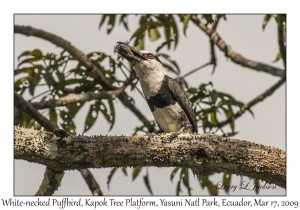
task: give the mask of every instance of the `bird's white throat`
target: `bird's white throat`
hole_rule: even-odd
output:
[[[134,66],[134,69],[138,77],[145,96],[146,98],[150,98],[152,96],[156,95],[160,88],[163,81],[164,77],[166,74],[165,70],[161,63],[154,59],[150,59],[148,60],[142,61],[138,63]]]

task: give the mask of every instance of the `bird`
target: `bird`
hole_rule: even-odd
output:
[[[143,93],[151,111],[160,129],[166,133],[176,132],[189,133],[197,133],[198,131],[197,123],[194,112],[191,106],[190,101],[181,85],[174,79],[167,75],[162,63],[156,54],[150,52],[145,50],[138,50],[126,43],[118,41],[114,48],[118,54],[126,59],[133,67],[139,80]]]

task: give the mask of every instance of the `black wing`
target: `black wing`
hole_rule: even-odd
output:
[[[193,131],[197,133],[198,133],[198,129],[197,124],[195,117],[194,111],[192,110],[190,102],[185,92],[181,86],[177,81],[170,77],[166,75],[167,83],[171,93],[177,102],[178,102],[185,112],[189,120],[193,127]]]

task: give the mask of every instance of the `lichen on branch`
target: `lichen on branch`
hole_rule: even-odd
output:
[[[224,172],[256,178],[282,187],[286,187],[286,154],[283,150],[276,148],[259,144],[252,143],[248,141],[224,137],[212,133],[202,134],[191,134],[187,133],[176,135],[167,134],[138,136],[83,136],[81,135],[62,138],[56,136],[51,132],[38,131],[15,126],[14,131],[14,158],[42,164],[57,170],[64,170],[90,168],[117,167],[128,166],[146,166],[169,167],[177,166],[190,168],[202,175],[209,175],[216,172]]]

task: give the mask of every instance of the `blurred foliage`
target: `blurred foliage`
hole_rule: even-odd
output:
[[[283,33],[283,40],[286,44],[286,15],[284,14],[269,14],[265,15],[262,26],[262,29],[265,30],[270,20],[273,19],[275,20],[278,27],[281,28],[281,29]],[[282,53],[278,52],[273,62],[273,63],[277,62],[282,59],[281,54]]]
[[[187,30],[193,14],[145,14],[141,15],[131,15],[138,19],[138,28],[132,32],[128,42],[139,49],[145,49],[145,37],[147,36],[152,43],[160,40],[159,46],[155,50],[166,70],[174,76],[186,91],[194,109],[198,123],[204,133],[221,131],[226,136],[236,135],[234,114],[245,104],[229,94],[213,89],[212,82],[201,84],[197,87],[190,87],[186,79],[180,77],[181,70],[178,63],[167,54],[159,52],[164,48],[175,50],[178,45],[180,33],[187,37]],[[44,53],[37,48],[30,51],[25,51],[18,58],[19,63],[14,72],[15,77],[14,90],[22,96],[27,91],[32,98],[27,101],[36,102],[60,98],[74,93],[97,92],[104,91],[101,85],[95,83],[91,72],[64,50],[60,54]],[[40,112],[45,115],[56,125],[71,134],[76,134],[78,130],[74,121],[75,116],[85,104],[89,107],[82,131],[86,132],[92,128],[101,114],[110,126],[109,131],[113,128],[117,115],[114,100],[94,100],[90,102],[74,103],[68,104],[62,107],[48,108]],[[132,70],[131,66],[119,55],[116,59],[102,52],[92,52],[87,55],[112,85],[121,86]],[[130,15],[102,15],[98,26],[101,31],[105,26],[107,35],[111,34],[117,23],[129,31],[128,19]],[[171,174],[170,178],[172,182],[176,174],[180,171],[175,193],[180,195],[182,184],[187,190],[190,196],[192,189],[189,183],[190,169],[175,167]],[[207,176],[196,176],[203,190],[206,187],[210,195],[218,195],[218,187],[211,182]],[[41,125],[24,112],[18,125],[29,128],[42,129]],[[213,26],[215,17],[226,19],[225,15],[221,14],[217,15],[205,14],[197,16],[209,27]],[[279,24],[287,23],[285,15],[269,15],[264,16],[263,31],[272,17]],[[147,170],[143,177],[144,183],[151,195],[153,195]],[[133,133],[147,133],[147,127],[143,124],[135,127]],[[143,170],[141,166],[133,168],[132,180],[136,179]],[[225,132],[220,124],[230,118],[230,132]],[[130,85],[130,91],[136,91],[140,92],[137,78]],[[223,180],[224,185],[230,186],[231,174],[224,173]],[[107,180],[108,189],[113,176],[118,168],[112,168]],[[120,169],[126,177],[127,175],[126,166]],[[48,90],[40,93],[40,87],[45,86]],[[116,71],[122,72],[123,78],[117,76]],[[281,59],[280,52],[276,57],[275,62]],[[225,192],[229,193],[229,189],[225,187]],[[152,120],[151,125],[157,124]],[[135,99],[130,98],[133,104]],[[252,111],[248,110],[252,115]]]

